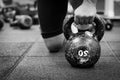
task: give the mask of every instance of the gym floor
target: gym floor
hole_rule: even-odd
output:
[[[25,30],[15,29],[10,27],[9,24],[5,24],[2,30],[1,32],[0,30],[0,80],[120,80],[120,34],[120,26],[119,22],[117,23],[116,23],[111,31],[105,31],[105,34],[100,44],[101,44],[102,49],[101,52],[101,56],[94,68],[86,69],[72,68],[66,60],[64,56],[64,52],[62,49],[60,52],[52,54],[48,52],[47,48],[46,48],[42,38],[40,34],[39,25],[35,26],[31,26],[33,27],[29,30]]]

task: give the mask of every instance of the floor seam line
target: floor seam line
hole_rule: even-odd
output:
[[[25,56],[29,51],[35,43],[36,42],[32,42],[30,46],[25,50],[21,56],[19,56],[19,58],[15,63],[10,69],[8,72],[8,73],[4,78],[3,76],[3,80],[8,80],[8,79],[10,75],[19,64],[24,58]],[[35,39],[35,41],[36,41],[36,40]]]
[[[114,53],[114,52],[111,46],[104,37],[105,41],[105,42],[111,53],[118,62],[120,63],[120,61]]]

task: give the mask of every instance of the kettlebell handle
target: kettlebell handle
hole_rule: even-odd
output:
[[[95,16],[94,21],[92,24],[93,28],[94,26],[95,31],[93,35],[94,38],[95,36],[97,40],[100,41],[102,38],[104,34],[105,26],[104,21],[102,20],[103,19],[98,16]],[[87,31],[90,31],[88,29],[84,30],[78,29],[78,33],[73,33],[71,29],[72,22],[73,24],[74,22],[74,17],[72,17],[64,24],[63,28],[63,32],[66,39],[68,40],[68,39],[73,37],[77,34],[83,34]]]

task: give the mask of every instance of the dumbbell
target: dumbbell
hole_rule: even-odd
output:
[[[112,30],[113,26],[113,24],[111,20],[109,19],[105,19],[106,23],[105,25],[105,29],[108,31]]]
[[[16,8],[12,7],[7,7],[2,9],[2,13],[4,17],[4,21],[7,22],[9,22],[9,19],[13,19],[16,15],[17,11]]]
[[[17,26],[21,28],[22,29],[30,29],[33,23],[32,18],[30,16],[26,15],[18,15],[20,16],[16,16],[15,21],[10,23],[11,26]]]

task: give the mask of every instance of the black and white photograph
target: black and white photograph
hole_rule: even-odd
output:
[[[0,80],[120,80],[120,0],[0,0]]]

